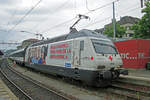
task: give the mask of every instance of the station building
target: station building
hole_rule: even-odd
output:
[[[29,45],[40,41],[41,40],[35,39],[31,39],[33,38],[25,40],[22,42],[22,45],[17,47],[17,49],[21,49],[26,47],[29,46]]]

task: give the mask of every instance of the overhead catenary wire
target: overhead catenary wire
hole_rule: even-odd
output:
[[[73,21],[76,17],[73,18],[68,20],[63,22],[64,23],[60,23],[45,30],[39,33],[42,33],[47,34],[44,32],[49,32],[49,31],[59,27],[70,22],[71,21]],[[118,2],[120,0],[115,0],[117,1],[114,1],[110,3],[104,5],[100,7],[96,8],[91,11],[89,11],[83,14],[88,14],[95,11],[103,8],[113,3],[114,2]],[[108,19],[112,17],[110,16],[106,18],[105,18],[95,22],[96,23],[89,24],[91,25],[86,25],[86,26],[90,27],[88,26],[93,25],[102,21],[108,20]],[[133,10],[134,10],[134,9],[133,8]]]
[[[110,16],[109,17],[102,19],[90,24],[89,24],[82,27],[87,27],[97,24],[97,23],[105,21],[113,17]]]
[[[53,29],[63,25],[72,21],[77,17],[73,17],[75,18],[72,18],[61,23],[53,26],[48,29],[45,30],[39,33],[42,33],[46,34],[46,32],[48,32]]]
[[[132,12],[142,7],[138,6],[136,7],[135,7],[131,9],[129,9],[124,12],[122,10],[121,14],[125,14],[131,12]],[[117,16],[119,16],[118,13]]]
[[[67,23],[75,19],[77,17],[75,17],[62,23],[56,25],[52,27],[47,29],[47,30],[40,32],[41,33],[45,32],[43,33],[48,32],[51,30],[55,28],[59,28],[58,27]],[[86,15],[92,12],[96,11],[105,7],[113,3],[113,2],[117,2],[119,0],[115,0],[117,1],[114,1],[110,3],[108,3],[99,7],[94,9],[91,11],[89,11],[83,14],[84,15]]]
[[[98,10],[108,6],[112,4],[114,2],[118,2],[120,0],[116,0],[108,3],[99,7],[93,9],[89,9],[87,0],[86,1],[86,9],[89,11],[84,14],[89,14],[90,13]]]
[[[131,7],[127,6],[126,8],[121,9],[117,9],[117,10],[116,15],[117,13],[117,12],[121,12],[123,11],[127,12],[125,11],[130,10],[130,8],[134,7],[140,4],[138,3],[135,4],[130,6]]]
[[[110,5],[112,5],[113,2],[115,2],[113,3],[120,1],[118,0],[113,1],[99,7],[93,9],[89,9],[88,6],[87,0],[86,1],[86,7],[88,11],[88,12],[84,13],[84,14],[88,14],[101,9],[106,7]],[[137,2],[136,6],[138,4]],[[124,10],[126,10],[125,8]]]
[[[27,13],[22,17],[21,18],[9,31],[7,32],[10,32],[16,28],[28,15],[40,4],[42,0],[39,0]]]
[[[77,13],[77,4],[76,0],[74,0],[74,4],[75,16]]]
[[[70,19],[58,24],[47,29],[39,33],[44,33],[45,35],[47,31],[48,32],[53,29],[65,24],[70,22],[74,20],[76,17],[74,17]],[[76,9],[77,4],[76,6],[76,0],[74,2],[74,6],[75,12],[76,14],[76,10],[77,8]],[[70,0],[68,0],[62,5],[68,4],[66,3]]]
[[[59,28],[58,27],[67,23],[75,19],[77,17],[75,17],[62,23],[56,25],[44,31],[40,32],[41,33],[49,32],[51,30],[55,28]],[[100,7],[93,9],[95,10],[89,11],[83,14],[88,14],[95,11],[105,7],[111,4],[112,4],[112,2],[110,3],[109,3]],[[119,1],[117,0],[115,1],[114,2],[115,2]]]
[[[52,9],[49,11],[48,12],[49,14],[53,14],[58,12],[58,10],[63,8],[64,7],[68,4],[70,0],[67,0],[64,2],[55,9],[52,10]],[[40,24],[42,24],[46,21],[43,21],[39,24],[40,23],[36,24],[35,25],[32,29],[34,29],[40,26],[42,25]],[[50,18],[49,15],[47,19]]]
[[[90,24],[84,26],[82,27],[87,27],[92,26],[96,24],[107,20],[112,18],[110,15],[109,17],[102,19]],[[135,11],[137,9],[141,7],[139,6],[137,7],[135,7],[131,9],[127,10],[126,11],[121,13],[122,14],[124,14]],[[115,17],[119,17],[119,15],[118,15]],[[122,11],[124,11],[123,9]]]
[[[89,9],[88,5],[88,1],[86,0],[86,9],[89,11],[93,11],[93,9]]]
[[[111,19],[111,16],[102,20],[97,21],[94,23],[92,25],[102,22],[106,20]],[[139,8],[141,7],[136,7],[132,9],[131,9],[128,11],[121,13],[124,14],[134,11],[138,8]],[[87,27],[91,26],[89,25],[87,26],[85,27]],[[118,17],[119,17],[119,15],[115,16]]]
[[[120,10],[119,8],[119,12],[130,10],[131,9],[127,9],[137,5],[139,3],[137,3],[135,4],[130,7],[123,9]],[[106,20],[112,17],[110,15],[109,17],[102,19],[99,21],[106,19]],[[118,13],[115,14],[118,16]],[[104,13],[103,11],[102,13]],[[87,26],[89,26],[88,24]],[[119,1],[120,0],[118,0],[118,1]],[[95,19],[96,19],[96,18],[95,17]]]
[[[10,19],[7,23],[7,28],[8,26],[10,23],[10,22],[14,17],[17,11],[16,9],[11,15],[9,19]]]

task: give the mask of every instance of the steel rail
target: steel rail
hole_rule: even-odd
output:
[[[1,70],[0,71],[0,72],[8,82],[14,86],[16,88],[24,95],[30,100],[33,100],[32,97],[31,97],[24,91],[19,87],[12,81],[8,78],[6,74]]]
[[[50,89],[36,81],[23,75],[10,67],[10,66],[9,64],[7,68],[18,75],[19,76],[23,78],[28,81],[29,81],[38,86],[49,91],[49,92],[53,93],[58,96],[64,99],[65,100],[71,100],[73,98],[67,97],[61,94],[56,92],[56,91]]]

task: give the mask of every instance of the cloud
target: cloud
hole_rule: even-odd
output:
[[[23,8],[19,9],[15,8],[9,8],[4,10],[6,11],[6,12],[11,15],[12,13],[13,15],[14,11],[16,16],[24,15],[32,8]],[[45,8],[42,9],[38,8],[36,9],[29,14],[32,15],[41,15],[49,13],[46,11],[49,11]]]
[[[21,42],[22,40],[30,38],[35,36],[25,33],[18,32],[22,30],[34,32],[41,32],[48,29],[50,30],[46,33],[44,33],[45,38],[46,37],[50,37],[58,35],[65,34],[69,32],[69,27],[78,19],[75,19],[64,24],[59,26],[55,27],[54,26],[76,17],[77,14],[84,14],[87,12],[85,0],[44,0],[27,16],[26,17],[18,26],[9,33],[4,30],[8,30],[15,26],[22,17],[40,0],[0,0],[0,17],[1,21],[0,28],[0,40],[8,41],[11,40],[16,40]],[[84,20],[80,21],[78,25],[76,25],[77,29],[87,28],[90,29],[94,29],[103,27],[104,25],[109,23],[110,21],[111,23],[112,15],[112,5],[108,5],[108,6],[93,12],[89,14],[86,14],[91,18],[90,22],[89,20]],[[134,11],[129,11],[129,10],[134,8],[132,7],[140,6],[140,0],[119,0],[119,2],[115,3],[116,15],[118,17],[127,15],[130,16],[141,17],[140,8],[139,8]],[[88,2],[88,7],[91,9],[97,8],[109,3],[113,1],[111,0],[87,0]],[[105,20],[107,17],[111,17],[109,19]],[[87,25],[90,25],[87,27],[83,27]],[[94,22],[99,22],[97,23]]]
[[[5,6],[5,5],[9,5],[10,6],[11,5],[15,5],[19,3],[20,3],[21,0],[0,0],[0,5]]]

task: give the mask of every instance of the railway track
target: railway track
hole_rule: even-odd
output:
[[[131,79],[133,80],[129,79],[128,80],[125,78],[120,78],[119,80],[112,82],[112,86],[107,90],[110,92],[117,95],[126,97],[126,100],[150,100],[150,86],[145,84],[138,83],[138,82],[136,83],[137,80]]]
[[[31,79],[24,76],[10,68],[7,63],[5,59],[1,65],[0,70],[0,75],[5,83],[8,84],[9,84],[10,88],[15,91],[15,93],[18,97],[21,100],[72,100],[73,98],[68,97],[61,94],[62,93],[56,93],[58,92],[48,89],[50,88],[45,87],[41,84],[35,81],[31,80]],[[14,88],[11,88],[12,87]]]
[[[112,86],[105,88],[107,89],[103,88],[98,88],[88,87],[83,86],[86,90],[95,92],[95,95],[98,95],[102,93],[103,92],[104,94],[108,94],[108,96],[104,96],[105,99],[101,99],[104,100],[150,100],[150,85],[149,83],[144,81],[142,82],[141,83],[138,79],[138,82],[133,79],[121,78],[119,80],[115,81],[112,82]],[[73,83],[78,86],[79,85],[79,87],[82,87],[80,83],[80,85],[78,84],[77,84]]]

